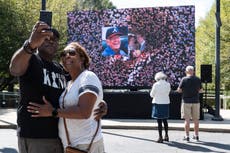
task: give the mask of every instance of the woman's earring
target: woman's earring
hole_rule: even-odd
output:
[[[83,67],[81,62],[80,69],[80,71],[83,71]]]

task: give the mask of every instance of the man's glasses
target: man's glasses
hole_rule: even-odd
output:
[[[60,57],[64,57],[68,54],[67,53],[71,56],[75,56],[77,54],[75,50],[73,49],[68,49],[70,50],[65,50],[60,53]]]

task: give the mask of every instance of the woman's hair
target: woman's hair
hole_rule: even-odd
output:
[[[72,42],[69,44],[67,44],[72,46],[70,47],[73,47],[79,55],[82,61],[83,61],[83,65],[85,69],[88,69],[90,65],[90,58],[86,51],[86,49],[77,42]]]
[[[159,72],[155,74],[155,80],[157,81],[162,80],[166,80],[167,78],[167,77],[163,72]]]

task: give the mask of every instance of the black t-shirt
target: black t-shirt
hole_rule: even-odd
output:
[[[194,76],[185,76],[187,77],[183,77],[179,85],[179,88],[183,89],[182,90],[182,99],[184,103],[199,103],[199,91],[202,87],[201,85],[201,81],[198,77]]]
[[[27,107],[29,102],[35,102],[43,104],[42,96],[45,96],[48,101],[50,101],[54,108],[59,108],[59,97],[63,91],[66,86],[66,77],[64,71],[62,67],[59,63],[55,62],[49,62],[43,59],[37,54],[31,57],[30,61],[29,66],[26,72],[23,76],[19,77],[20,85],[20,100],[18,108],[17,116],[18,116],[17,120],[18,126],[18,134],[20,137],[33,138],[58,138],[58,118],[48,117],[43,117],[35,118],[31,117],[31,113],[27,112]]]

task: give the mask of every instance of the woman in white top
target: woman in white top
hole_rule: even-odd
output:
[[[55,116],[59,117],[59,135],[65,149],[68,144],[64,124],[64,118],[65,118],[70,140],[71,146],[83,150],[85,150],[89,153],[104,153],[104,146],[100,122],[96,121],[93,111],[97,109],[99,104],[103,98],[103,94],[102,85],[99,79],[96,74],[91,71],[87,70],[90,64],[90,59],[85,49],[80,44],[76,42],[72,42],[66,46],[64,50],[61,54],[61,58],[63,65],[67,72],[69,72],[71,79],[68,83],[66,90],[62,94],[59,99],[60,109],[59,107],[56,111],[52,111],[53,107],[49,106],[49,102],[44,98],[43,99],[46,105],[42,106],[40,105],[38,106],[31,103],[33,105],[39,107],[39,109],[34,109],[36,108],[30,106],[30,108],[40,112],[36,115],[38,116],[52,115],[51,114],[56,112]],[[87,150],[94,135],[97,128],[99,122],[99,127],[97,133],[91,146],[89,151]]]
[[[159,143],[163,143],[163,139],[164,141],[169,141],[168,132],[168,124],[167,120],[169,116],[169,107],[170,101],[169,97],[170,89],[171,91],[170,85],[166,80],[167,76],[162,72],[158,72],[157,74],[156,72],[155,78],[156,82],[153,85],[151,90],[150,95],[153,99],[152,102],[153,105],[152,110],[152,118],[156,118],[158,123],[158,127],[159,137],[157,141]],[[162,122],[164,123],[165,135],[164,139],[162,137]]]

